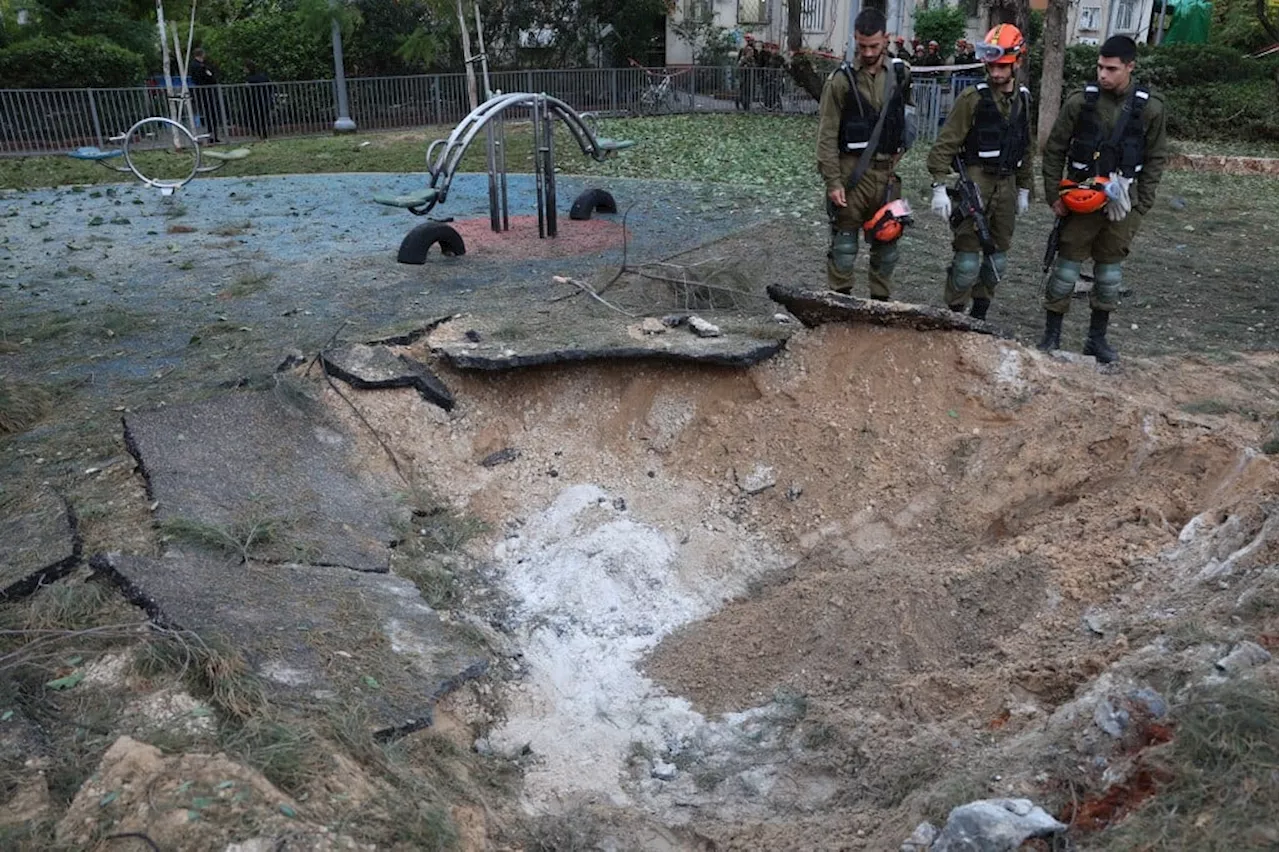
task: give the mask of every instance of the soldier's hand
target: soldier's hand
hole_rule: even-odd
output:
[[[1030,202],[1030,189],[1019,189],[1017,194],[1016,211],[1017,216],[1025,213],[1029,210]]]
[[[932,188],[933,192],[931,204],[931,211],[936,214],[945,221],[949,219],[951,212],[951,202],[945,185],[940,184]]]
[[[1051,208],[1056,216],[1060,218],[1063,218],[1069,215],[1069,211],[1061,198],[1056,198],[1051,204]]]
[[[846,193],[844,187],[837,187],[828,191],[828,198],[835,207],[843,208],[847,206]]]

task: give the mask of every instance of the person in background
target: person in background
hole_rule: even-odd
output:
[[[195,105],[209,142],[214,144],[218,143],[217,100],[217,87],[219,76],[217,68],[207,57],[204,50],[201,46],[193,51],[189,72],[192,82]]]
[[[739,110],[750,111],[754,99],[756,58],[756,49],[754,40],[751,36],[747,36],[744,44],[737,54],[737,71],[739,79],[739,88],[736,106]]]
[[[246,83],[250,84],[247,95],[248,125],[257,138],[266,139],[269,134],[271,114],[275,99],[275,88],[268,75],[264,72],[252,61],[245,61]]]

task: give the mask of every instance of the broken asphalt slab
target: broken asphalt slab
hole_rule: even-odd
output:
[[[392,499],[389,485],[357,470],[354,438],[326,416],[322,405],[300,393],[288,393],[283,385],[272,391],[234,392],[193,404],[128,415],[124,419],[125,443],[138,462],[161,524],[183,537],[205,541],[221,539],[225,549],[251,546],[255,561],[303,562],[377,572],[388,571],[394,518],[408,513]]]
[[[0,493],[0,601],[14,600],[30,594],[42,585],[58,579],[68,573],[80,560],[82,545],[73,511],[62,496],[45,487],[35,487],[10,493]]]
[[[975,319],[964,313],[934,306],[891,301],[879,301],[859,298],[830,291],[817,291],[776,284],[767,286],[768,296],[788,310],[807,327],[814,327],[821,324],[859,322],[919,330],[946,330],[974,332],[1006,338],[1010,337],[988,321]]]
[[[433,330],[425,339],[432,350],[458,369],[501,370],[560,363],[611,360],[659,360],[746,368],[770,358],[783,348],[787,335],[785,330],[763,339],[747,331],[738,331],[729,320],[721,321],[722,335],[702,338],[684,326],[651,333],[640,318],[574,316],[572,321],[541,321],[495,316],[468,315],[457,317]]]
[[[356,344],[346,347],[327,350],[320,355],[327,372],[358,389],[373,390],[410,387],[416,389],[424,399],[437,405],[446,411],[451,411],[455,403],[453,395],[440,379],[423,364],[415,359],[392,352],[385,346]]]
[[[417,586],[395,575],[364,573],[326,566],[244,564],[203,554],[172,551],[160,558],[114,554],[93,556],[89,566],[114,583],[159,626],[188,631],[239,650],[276,700],[329,704],[341,708],[356,704],[366,711],[378,734],[407,733],[430,724],[432,707],[440,697],[485,670],[485,660],[473,629],[445,621],[423,601]]]

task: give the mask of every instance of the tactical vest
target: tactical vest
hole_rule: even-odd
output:
[[[1011,109],[1009,119],[1003,116],[988,83],[983,82],[976,85],[980,95],[970,130],[965,140],[964,155],[966,164],[980,164],[984,172],[1001,176],[1011,175],[1020,167],[1030,144],[1030,90],[1020,86],[1017,99]]]
[[[1142,120],[1142,114],[1150,99],[1150,93],[1145,87],[1137,86],[1130,96],[1126,120],[1123,113],[1117,117],[1117,121],[1126,121],[1123,129],[1113,128],[1110,133],[1105,133],[1097,114],[1097,106],[1101,91],[1096,84],[1088,84],[1084,90],[1084,105],[1076,121],[1068,153],[1069,175],[1075,180],[1082,180],[1097,176],[1105,176],[1117,171],[1130,179],[1141,171],[1145,152],[1145,132]]]
[[[861,155],[865,152],[875,126],[879,119],[879,112],[859,92],[854,74],[847,62],[839,67],[849,82],[849,93],[845,100],[841,119],[838,144],[840,153],[845,154]],[[897,154],[903,149],[906,120],[905,113],[904,89],[907,75],[905,63],[897,58],[891,61],[893,75],[886,75],[885,83],[886,89],[893,88],[877,148],[875,153],[890,155]]]

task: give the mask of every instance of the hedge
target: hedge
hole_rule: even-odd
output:
[[[42,36],[18,42],[0,51],[0,78],[8,88],[45,88],[124,87],[141,85],[146,77],[146,64],[143,57],[100,36],[63,36],[56,39]]]

